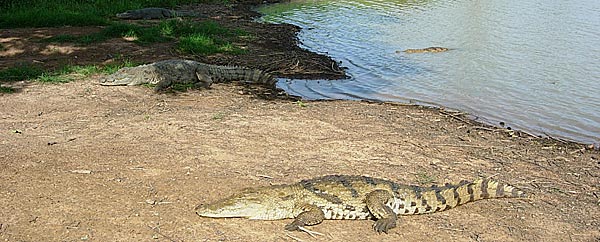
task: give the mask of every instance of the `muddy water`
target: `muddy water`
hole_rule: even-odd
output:
[[[530,0],[526,1],[471,1],[467,0],[445,1],[423,1],[379,0],[359,1],[337,0],[333,1],[305,1],[262,6],[263,21],[291,23],[303,27],[300,38],[304,47],[317,52],[325,53],[342,62],[351,78],[347,80],[323,81],[283,80],[278,84],[290,93],[310,99],[366,99],[405,102],[417,102],[443,106],[466,111],[494,124],[504,122],[511,127],[588,143],[600,143],[600,13],[600,0],[564,1]],[[452,50],[442,53],[409,54],[395,51],[413,48],[425,48],[431,46],[443,46]]]

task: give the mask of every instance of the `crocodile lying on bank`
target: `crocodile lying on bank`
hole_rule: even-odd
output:
[[[448,48],[440,47],[427,47],[429,48],[419,49],[407,49],[403,51],[401,52],[409,53],[433,53],[444,52],[449,50]],[[401,51],[396,51],[396,53],[400,53]]]
[[[332,175],[302,181],[291,185],[279,185],[245,190],[239,194],[205,205],[200,205],[195,209],[198,216],[219,218],[226,217],[242,217],[252,219],[272,220],[294,218],[293,222],[284,227],[288,230],[306,230],[302,227],[319,224],[325,219],[377,219],[373,227],[378,232],[385,232],[396,226],[397,215],[406,215],[432,213],[449,209],[472,201],[490,198],[513,197],[526,197],[525,193],[512,186],[488,179],[478,179],[472,182],[463,181],[456,185],[447,184],[443,186],[422,187],[398,184],[391,181],[363,176]]]
[[[188,11],[181,11],[171,10],[163,8],[144,8],[142,9],[130,10],[123,13],[116,14],[116,17],[122,19],[129,19],[133,20],[142,19],[159,19],[168,18],[185,17],[189,16],[194,17],[199,16],[198,14]]]
[[[127,85],[156,84],[155,91],[161,91],[176,83],[185,84],[194,84],[199,87],[208,87],[213,83],[233,81],[240,81],[246,83],[263,85],[271,88],[275,88],[276,79],[269,74],[257,69],[252,69],[234,66],[226,66],[212,65],[189,60],[167,60],[133,67],[124,67],[113,74],[100,79],[100,85],[110,86],[117,85]]]

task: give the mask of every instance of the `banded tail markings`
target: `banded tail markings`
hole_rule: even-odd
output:
[[[526,197],[526,194],[522,191],[510,185],[500,183],[490,179],[480,178],[472,182],[461,181],[458,185],[447,184],[443,187],[432,187],[426,190],[420,192],[419,196],[421,201],[416,203],[417,205],[416,209],[404,210],[406,211],[399,211],[404,214],[418,214],[431,213],[446,210],[467,203],[483,199],[498,198]]]

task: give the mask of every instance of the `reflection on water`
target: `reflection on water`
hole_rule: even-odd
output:
[[[337,0],[333,1],[308,1],[269,5],[260,9],[265,15],[262,21],[291,23],[303,27],[300,37],[303,47],[332,56],[346,67],[351,79],[332,81],[316,81],[288,80],[280,83],[281,87],[294,94],[314,99],[332,98],[339,99],[365,99],[406,102],[410,100],[436,104],[466,111],[494,123],[503,121],[512,127],[587,142],[600,143],[600,37],[600,0],[567,1],[532,0],[528,1],[470,1],[466,0],[444,1],[361,0],[357,1]],[[396,50],[425,47],[438,46],[452,48],[449,52],[416,54],[396,53]]]

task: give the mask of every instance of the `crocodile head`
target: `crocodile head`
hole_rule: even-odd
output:
[[[139,10],[130,10],[125,12],[116,14],[117,19],[118,18],[125,19],[141,19],[143,16],[142,12]]]
[[[252,219],[275,220],[279,219],[292,218],[298,214],[295,210],[294,201],[295,196],[289,186],[274,186],[265,188],[251,189],[247,189],[240,193],[218,201],[208,204],[200,204],[195,210],[198,215],[204,217],[222,218],[229,217],[240,217]]]
[[[156,81],[153,81],[154,77],[151,72],[148,71],[143,68],[133,67],[124,67],[113,74],[103,77],[99,81],[100,85],[108,86],[131,85],[137,85],[149,83],[154,85]]]

